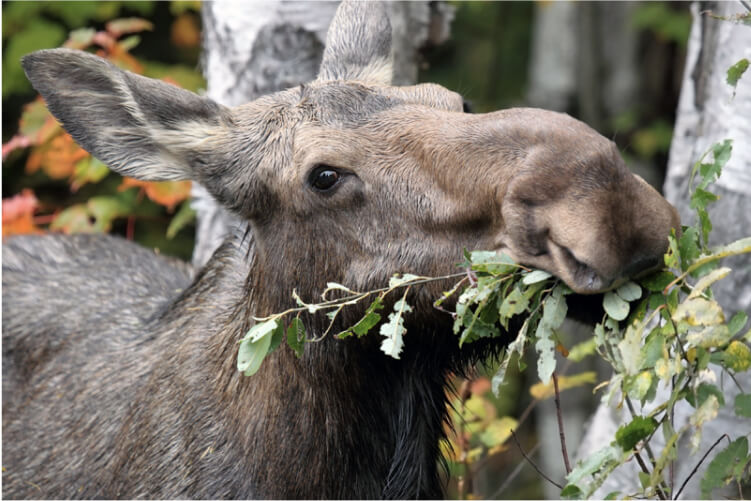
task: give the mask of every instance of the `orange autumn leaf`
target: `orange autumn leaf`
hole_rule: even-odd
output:
[[[88,152],[79,147],[69,134],[65,133],[55,137],[48,143],[42,146],[30,154],[27,160],[26,167],[26,173],[32,174],[41,168],[51,179],[61,179],[70,177],[74,174],[76,164],[81,160],[89,156]]]
[[[122,191],[129,188],[134,187],[142,188],[149,199],[167,208],[169,212],[173,211],[175,206],[186,199],[190,194],[191,181],[166,181],[156,182],[142,181],[131,178],[125,177],[122,183],[118,189]]]
[[[32,191],[28,189],[24,189],[21,193],[9,198],[2,200],[2,236],[18,234],[41,233],[41,231],[34,222],[33,218],[35,210],[38,206],[38,202]]]

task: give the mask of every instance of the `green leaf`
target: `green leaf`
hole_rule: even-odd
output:
[[[680,256],[682,270],[685,272],[693,261],[700,256],[701,252],[698,235],[696,228],[690,227],[684,231],[679,240],[678,245]]]
[[[706,499],[711,497],[711,493],[713,489],[721,487],[729,483],[736,476],[735,472],[738,470],[738,466],[742,464],[741,469],[749,462],[748,451],[748,442],[746,437],[740,437],[734,441],[726,448],[717,454],[710,463],[701,482],[702,497]]]
[[[524,312],[528,308],[529,302],[527,298],[523,296],[519,288],[515,287],[512,291],[503,301],[499,309],[498,310],[500,318],[505,327],[508,325],[508,319],[515,315]]]
[[[127,216],[134,208],[118,198],[114,196],[99,196],[89,199],[87,206],[90,214],[95,218],[95,227],[97,231],[103,232],[107,232],[111,229],[112,223],[116,218]]]
[[[573,484],[567,484],[560,493],[561,499],[573,500],[576,500],[584,498],[583,493],[579,487]]]
[[[380,330],[380,334],[386,338],[382,341],[381,350],[388,355],[398,360],[403,346],[403,336],[406,331],[403,315],[412,311],[412,307],[407,303],[404,297],[394,303],[394,312],[388,315],[389,321],[381,325]]]
[[[262,322],[258,322],[251,327],[242,340],[250,340],[251,342],[255,342],[266,336],[271,333],[277,328],[278,324],[278,319],[270,319]]]
[[[534,284],[546,280],[552,276],[551,274],[545,271],[541,270],[534,270],[523,275],[522,283],[526,285]]]
[[[294,352],[297,357],[300,358],[304,351],[304,347],[306,336],[304,324],[299,317],[295,317],[290,323],[287,329],[287,343]]]
[[[66,38],[66,32],[61,26],[39,17],[35,17],[29,20],[24,28],[3,42],[2,94],[4,98],[11,94],[30,91],[31,87],[26,78],[20,63],[22,57],[30,53],[40,49],[54,48],[60,45]],[[3,9],[5,15],[5,3]]]
[[[361,337],[367,334],[370,330],[373,327],[380,321],[381,315],[375,311],[383,309],[382,299],[378,296],[371,304],[366,311],[362,319],[355,324],[348,332],[354,333],[357,337]]]
[[[641,287],[637,284],[631,281],[625,283],[616,289],[616,294],[621,298],[626,301],[630,302],[638,299],[642,297],[642,292]]]
[[[610,291],[605,294],[603,301],[603,306],[607,314],[612,318],[619,321],[624,319],[627,317],[630,308],[628,303],[615,293]]]
[[[625,451],[632,451],[640,441],[650,436],[658,426],[658,422],[654,418],[648,417],[636,416],[631,422],[621,427],[617,430],[615,438],[618,445]]]
[[[727,70],[727,78],[726,80],[729,85],[736,87],[739,80],[749,67],[749,60],[745,58],[742,58]]]
[[[238,351],[237,366],[238,370],[243,372],[245,376],[251,376],[257,372],[261,365],[270,348],[273,335],[272,334],[276,328],[277,321],[274,320],[261,323],[266,327],[258,329],[256,333],[261,332],[265,333],[259,337],[251,335],[252,328],[241,342]],[[272,330],[267,330],[270,323],[272,327]]]
[[[181,204],[179,209],[170,222],[166,234],[167,238],[170,239],[174,238],[180,230],[190,223],[194,221],[196,217],[196,213],[192,208],[190,204],[190,200],[186,200]]]
[[[748,319],[747,313],[740,311],[734,315],[728,323],[728,329],[731,336],[733,336],[741,330],[745,325]]]
[[[740,394],[735,397],[734,408],[736,415],[743,417],[747,417],[751,418],[751,394]]]
[[[596,351],[596,342],[594,338],[591,338],[579,343],[574,346],[569,352],[567,359],[573,362],[578,362],[582,360],[589,355],[593,355]]]
[[[660,292],[672,282],[676,278],[674,274],[667,271],[659,271],[648,276],[640,280],[641,285],[651,292]]]
[[[98,231],[90,216],[88,208],[83,204],[77,204],[67,208],[58,214],[50,225],[50,229],[57,230],[61,230],[66,233],[92,233]]]
[[[724,406],[725,404],[724,396],[721,390],[715,385],[708,383],[700,383],[694,392],[689,392],[686,396],[686,401],[695,408],[704,404],[710,396],[714,396],[717,400],[720,406]]]
[[[278,322],[277,328],[272,332],[270,345],[267,353],[271,353],[276,350],[285,338],[285,331],[282,322]]]

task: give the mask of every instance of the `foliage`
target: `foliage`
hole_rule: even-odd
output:
[[[135,238],[136,222],[145,229],[159,225],[162,237],[148,243],[174,249],[164,238],[172,239],[183,229],[193,225],[194,214],[187,200],[190,190],[190,182],[143,182],[118,176],[76,144],[48,111],[42,99],[38,97],[23,107],[16,134],[3,145],[4,182],[16,175],[16,166],[21,167],[26,177],[22,178],[21,191],[3,200],[3,236],[21,233],[36,233],[48,230],[66,232],[111,232],[115,226],[129,238]],[[33,50],[54,47],[62,42],[63,47],[92,51],[126,70],[167,81],[195,91],[205,84],[200,74],[187,66],[158,63],[135,57],[131,52],[139,46],[142,35],[155,28],[151,21],[135,17],[112,18],[120,11],[150,13],[154,7],[153,2],[110,2],[42,3],[11,2],[3,6],[3,35],[8,41],[3,56],[3,98],[30,90],[20,65],[20,58]],[[195,19],[196,2],[179,2],[181,10],[173,23],[172,36],[184,47],[189,43],[199,46],[200,38],[197,23],[190,24],[189,19]],[[65,26],[80,26],[89,21],[104,28],[76,27],[65,37]],[[53,193],[68,191],[68,197],[49,196]]]

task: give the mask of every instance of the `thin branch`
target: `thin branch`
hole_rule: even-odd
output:
[[[558,423],[560,440],[561,444],[561,449],[566,470],[567,475],[571,473],[571,468],[567,450],[560,402],[560,398],[557,373],[553,372],[552,376],[554,384],[555,394],[555,403]]]
[[[523,456],[537,472],[541,476],[546,480],[558,488],[562,490],[563,486],[554,481],[539,469],[539,468],[530,457],[528,457],[521,445],[517,437],[515,432],[511,429],[511,435],[520,451]]]
[[[689,481],[696,473],[701,465],[708,456],[717,445],[721,442],[723,438],[727,438],[730,442],[730,437],[726,434],[722,434],[717,440],[707,451],[695,466],[691,472],[684,481],[674,499],[678,499]]]
[[[520,462],[514,469],[506,478],[502,485],[488,498],[491,499],[499,499],[501,494],[504,492],[521,472],[525,464],[524,462]],[[534,455],[542,444],[538,442],[529,452],[530,455]]]
[[[636,457],[637,462],[644,473],[650,476],[650,472],[646,464],[641,457],[639,453],[635,450],[634,455],[635,459]],[[658,484],[655,488],[658,497],[662,500],[668,499]]]

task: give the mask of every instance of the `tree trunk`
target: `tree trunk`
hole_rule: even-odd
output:
[[[203,66],[208,85],[207,95],[221,104],[235,106],[255,99],[259,96],[308,82],[316,78],[328,27],[339,2],[294,2],[282,1],[244,2],[204,2],[202,9],[204,57]],[[450,23],[453,18],[453,8],[442,2],[392,2],[388,4],[392,24],[395,85],[413,84],[417,79],[419,49],[427,44],[440,44],[448,37]],[[192,205],[197,213],[196,241],[192,261],[196,269],[204,265],[228,233],[239,224],[238,219],[219,206],[202,186],[194,182],[192,192]]]
[[[702,2],[691,5],[694,20],[689,41],[687,59],[664,190],[667,198],[679,211],[684,225],[694,224],[695,218],[689,205],[688,182],[692,167],[713,143],[733,138],[733,153],[718,182],[712,190],[721,197],[709,210],[714,226],[710,244],[715,245],[727,243],[751,234],[751,76],[745,74],[738,84],[734,99],[732,88],[726,82],[726,70],[743,57],[751,59],[751,31],[749,27],[715,19],[701,13],[708,10],[725,17],[745,10],[739,2]],[[676,493],[701,457],[719,437],[729,431],[735,436],[751,433],[751,421],[734,415],[732,403],[739,390],[729,378],[720,379],[720,370],[714,370],[718,382],[722,382],[725,401],[731,403],[722,407],[717,418],[704,426],[698,454],[690,455],[689,436],[679,442],[674,476]],[[715,297],[722,305],[728,318],[737,311],[744,311],[751,317],[751,266],[747,255],[724,261],[734,272],[714,287]],[[628,420],[628,412],[603,405],[598,408],[580,449],[579,457],[587,457],[612,439],[617,428]],[[619,491],[624,495],[636,490],[639,483],[636,465],[632,462],[616,470],[594,495],[601,498],[614,491]],[[712,453],[691,478],[681,495],[684,500],[701,498],[700,482],[713,455]],[[675,430],[686,423],[693,410],[684,402],[676,408],[674,423]],[[751,389],[751,375],[748,371],[735,376],[744,391]],[[660,432],[652,440],[657,447],[664,446]],[[737,487],[730,486],[729,497],[738,497]],[[665,398],[668,390],[662,387],[658,392],[658,399]],[[716,448],[715,453],[723,449],[724,445]]]

